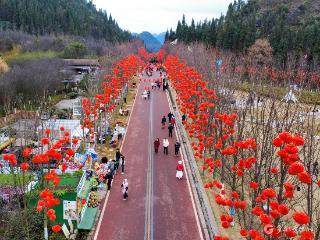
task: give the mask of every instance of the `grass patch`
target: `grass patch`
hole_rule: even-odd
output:
[[[11,187],[15,185],[14,176],[14,174],[0,174],[0,186]],[[23,180],[23,175],[21,174],[17,174],[15,175],[16,181],[16,183],[18,186],[22,184]],[[25,184],[26,184],[32,181],[33,177],[33,175],[31,174],[26,174],[28,173],[24,174],[24,180]]]
[[[15,61],[21,61],[36,60],[47,59],[58,58],[60,53],[53,51],[49,50],[51,51],[43,51],[27,52],[21,53],[13,58],[7,61],[17,60]]]
[[[30,51],[24,52],[23,53],[20,46],[14,46],[13,49],[2,54],[2,58],[7,62],[9,63],[12,61],[23,61],[34,60],[47,59],[58,58],[61,54],[61,53],[54,51],[51,50],[47,51],[39,51],[29,52]]]

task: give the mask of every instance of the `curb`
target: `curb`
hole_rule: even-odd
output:
[[[172,111],[176,117],[176,125],[177,137],[181,144],[181,152],[185,160],[186,169],[191,185],[192,192],[196,206],[198,216],[200,220],[203,233],[206,240],[210,240],[214,238],[214,236],[218,235],[219,233],[215,219],[213,215],[212,211],[207,194],[204,188],[200,173],[192,150],[190,142],[187,136],[186,130],[184,128],[181,120],[181,116],[180,112],[177,108],[176,102],[171,91],[171,83],[168,90],[168,94],[170,99],[170,107],[172,107]]]

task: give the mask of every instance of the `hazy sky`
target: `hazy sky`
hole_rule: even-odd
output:
[[[115,18],[121,28],[139,33],[143,31],[148,31],[152,33],[159,33],[165,31],[171,27],[175,30],[178,20],[182,18],[183,12],[186,16],[187,23],[189,23],[193,17],[197,21],[206,19],[211,19],[214,17],[219,17],[221,13],[225,13],[230,2],[234,0],[160,0],[156,1],[152,0],[92,0],[98,9],[104,9]]]

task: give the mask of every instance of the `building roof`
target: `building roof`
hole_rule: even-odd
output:
[[[74,66],[100,66],[99,61],[98,59],[64,59],[64,60],[67,65]]]

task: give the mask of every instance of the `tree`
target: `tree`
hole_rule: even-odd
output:
[[[86,55],[87,51],[86,45],[84,43],[78,42],[74,42],[65,47],[64,52],[64,58],[82,58]]]
[[[9,71],[9,68],[5,61],[0,57],[0,75],[5,73]]]
[[[271,64],[272,60],[272,53],[273,51],[271,46],[268,40],[266,39],[257,39],[253,45],[248,49],[248,59],[250,62],[252,64],[256,66],[268,66]]]

